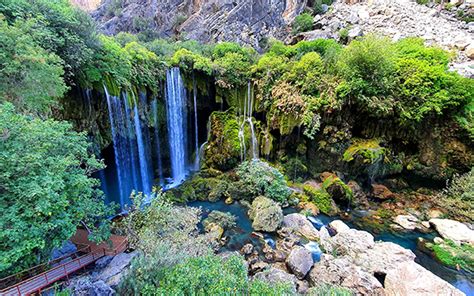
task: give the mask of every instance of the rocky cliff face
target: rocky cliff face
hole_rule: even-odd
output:
[[[97,9],[99,6],[101,2],[101,0],[70,0],[72,4],[84,10],[89,12]]]
[[[114,34],[122,31],[126,31],[134,33],[145,30],[151,30],[155,32],[161,37],[182,36],[186,38],[198,40],[202,42],[225,41],[234,41],[260,48],[267,37],[274,37],[282,39],[288,35],[289,26],[297,15],[305,9],[307,0],[214,0],[207,1],[201,0],[123,0],[118,5],[116,0],[106,0],[93,15],[101,24],[102,30],[108,34]]]

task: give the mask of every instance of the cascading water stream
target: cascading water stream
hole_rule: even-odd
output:
[[[141,174],[142,188],[144,194],[148,196],[151,192],[151,187],[152,187],[150,179],[150,175],[148,171],[148,166],[145,143],[144,143],[141,125],[139,115],[138,106],[138,102],[135,102],[134,107],[134,118],[135,126],[137,141],[139,156],[140,170]]]
[[[158,103],[156,98],[152,101],[151,106],[153,114],[154,137],[155,141],[155,148],[158,167],[158,170],[159,184],[162,185],[164,181],[163,178],[163,169],[161,151],[161,143],[159,131],[158,114]]]
[[[193,93],[194,113],[194,121],[195,133],[194,137],[195,145],[195,154],[194,169],[195,171],[199,170],[200,165],[200,161],[198,137],[198,127],[197,106],[197,90],[196,81],[193,73]]]
[[[241,160],[244,160],[247,152],[245,141],[245,124],[248,123],[250,129],[251,141],[251,151],[252,159],[258,159],[258,143],[256,137],[255,130],[252,119],[253,107],[253,97],[251,89],[251,83],[249,80],[247,87],[247,94],[245,98],[243,105],[243,113],[242,120],[238,134],[241,146]]]
[[[167,118],[168,136],[170,148],[170,154],[172,182],[169,187],[173,187],[179,185],[185,178],[188,173],[186,167],[187,157],[187,153],[186,149],[187,145],[187,137],[186,128],[187,124],[186,95],[186,91],[180,73],[179,68],[175,67],[167,70],[166,92]]]
[[[112,136],[115,159],[116,168],[118,180],[119,194],[120,204],[123,209],[124,199],[123,195],[124,191],[124,184],[122,184],[123,177],[122,172],[122,166],[120,162],[120,156],[118,152],[120,150],[119,147],[118,135],[116,129],[116,124],[114,118],[113,106],[115,102],[111,102],[116,98],[112,98],[109,94],[107,89],[104,84],[104,89],[107,101],[109,114],[109,118],[111,127]]]
[[[125,123],[127,130],[127,135],[129,147],[130,154],[131,172],[133,183],[133,188],[138,190],[140,184],[139,180],[140,178],[136,164],[137,157],[135,151],[136,151],[135,142],[135,133],[133,125],[135,124],[130,120],[131,116],[131,110],[127,95],[123,94],[124,98],[125,114],[126,118]]]

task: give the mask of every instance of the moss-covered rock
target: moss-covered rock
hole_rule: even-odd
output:
[[[362,174],[366,174],[371,179],[393,174],[400,173],[403,168],[402,162],[391,154],[391,150],[381,145],[382,140],[377,138],[369,139],[364,139],[356,138],[351,141],[351,145],[345,150],[342,156],[342,160],[347,164],[348,170],[354,177]]]
[[[228,182],[222,179],[216,178],[205,178],[199,175],[197,175],[191,179],[184,182],[181,186],[176,189],[174,193],[176,201],[184,202],[189,201],[197,200],[214,202],[229,196],[228,191]],[[176,196],[180,197],[176,199]]]
[[[326,190],[322,188],[319,189],[312,186],[312,185],[307,184],[303,186],[304,193],[309,198],[307,199],[316,205],[322,213],[329,215],[336,215],[339,210],[336,205],[334,201]]]
[[[252,203],[251,209],[249,211],[249,216],[252,221],[252,225],[253,229],[258,231],[273,232],[277,230],[281,224],[283,220],[283,213],[281,207],[277,203],[270,199],[263,196],[258,196]]]
[[[348,206],[348,205],[352,204],[353,193],[349,186],[346,185],[341,179],[334,175],[328,175],[323,181],[322,185],[322,189],[326,191],[330,196],[333,200],[342,205]]]
[[[462,269],[470,272],[474,272],[474,246],[467,244],[456,245],[453,241],[449,240],[445,240],[438,244],[434,243],[427,243],[426,247],[432,251],[435,258],[445,265],[454,268],[458,269]]]

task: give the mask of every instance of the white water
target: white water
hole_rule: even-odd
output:
[[[162,186],[164,181],[163,176],[162,160],[161,151],[161,141],[159,132],[158,115],[158,103],[156,98],[152,101],[151,105],[153,117],[154,135],[154,139],[157,163],[158,165],[158,170],[159,184]]]
[[[176,67],[171,69],[167,70],[166,93],[167,116],[168,134],[170,149],[172,184],[168,187],[173,187],[178,185],[183,182],[188,172],[186,164],[187,162],[187,153],[186,149],[187,145],[187,135],[186,130],[187,124],[186,93],[180,73],[179,68]]]
[[[197,100],[197,90],[196,83],[194,75],[193,76],[193,93],[194,113],[194,126],[195,132],[194,136],[195,148],[195,154],[194,169],[195,171],[199,170],[200,166],[200,162],[198,133],[198,129]]]
[[[239,133],[238,133],[241,149],[241,160],[245,160],[247,152],[245,141],[245,124],[248,123],[250,129],[251,135],[251,155],[252,159],[259,159],[258,144],[256,137],[254,125],[252,119],[253,108],[253,104],[254,100],[252,92],[251,82],[249,80],[247,87],[247,94],[243,103],[243,108],[242,121],[240,125]]]
[[[134,109],[134,118],[138,149],[139,154],[139,158],[141,177],[143,193],[147,196],[149,196],[151,192],[151,188],[152,186],[150,180],[150,176],[148,170],[147,156],[146,155],[145,147],[139,115],[138,108],[138,102],[135,102]]]

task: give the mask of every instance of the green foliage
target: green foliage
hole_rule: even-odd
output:
[[[21,0],[5,0],[0,5],[0,13],[5,15],[8,23],[13,24],[17,19],[30,20],[38,25],[30,27],[28,34],[36,41],[38,45],[48,51],[57,54],[64,62],[65,75],[68,80],[81,73],[84,66],[91,62],[93,53],[97,46],[97,42],[95,24],[91,17],[85,12],[71,5],[68,0],[39,0],[35,1]]]
[[[395,50],[397,54],[400,58],[413,59],[423,60],[427,62],[431,65],[439,65],[447,67],[451,57],[449,53],[438,47],[430,46],[425,46],[423,39],[419,38],[415,38],[406,38],[402,39],[395,44]]]
[[[384,158],[385,154],[387,153],[386,149],[380,146],[380,139],[371,139],[367,140],[361,139],[355,139],[352,145],[347,148],[343,155],[343,160],[346,162],[350,162],[354,160],[354,158],[359,157],[362,159],[363,163],[372,164]]]
[[[303,14],[297,16],[294,21],[292,25],[292,32],[293,34],[297,34],[303,32],[309,31],[312,29],[313,23],[313,17],[308,13],[301,13]]]
[[[457,219],[471,223],[474,221],[474,167],[471,171],[463,175],[455,175],[445,190],[436,196],[436,201],[440,207],[446,209],[450,216],[452,216]]]
[[[49,120],[45,121],[15,114],[13,106],[8,103],[0,104],[0,193],[0,209],[2,213],[0,220],[0,273],[14,272],[38,263],[48,258],[51,250],[59,246],[75,233],[77,225],[82,221],[93,230],[106,236],[108,228],[107,223],[100,218],[111,214],[103,203],[102,194],[97,188],[99,182],[90,176],[93,172],[105,167],[89,151],[86,135],[73,132],[71,124]]]
[[[214,61],[214,68],[217,81],[216,82],[218,86],[224,89],[230,89],[237,88],[240,86],[246,85],[250,77],[252,64],[254,60],[255,52],[253,49],[241,47],[241,46],[235,43],[227,42],[218,43],[214,48],[212,54]]]
[[[285,78],[299,88],[303,94],[312,95],[317,95],[319,91],[319,83],[324,70],[323,61],[318,53],[314,52],[309,52],[302,56],[300,60],[293,65]]]
[[[361,109],[375,115],[380,116],[391,114],[393,110],[394,100],[391,96],[391,90],[395,87],[396,83],[394,75],[395,70],[394,53],[391,43],[389,39],[370,35],[360,39],[352,41],[341,53],[337,66],[341,77],[348,83],[343,87],[347,87],[348,95],[355,100]]]
[[[200,71],[210,76],[212,73],[212,63],[210,59],[199,54],[194,53],[187,49],[183,48],[176,51],[171,60],[171,64],[174,66],[178,66],[185,71],[190,72],[194,70]]]
[[[133,268],[131,273],[128,277],[135,276],[135,281],[139,282],[140,289],[135,291],[142,295],[235,295],[241,294],[256,295],[282,295],[290,293],[288,286],[280,285],[271,286],[259,281],[249,281],[247,274],[247,270],[242,257],[235,255],[225,259],[215,255],[210,255],[202,257],[191,258],[170,268],[149,270],[147,274],[140,273],[140,268]],[[126,294],[130,293],[130,290],[122,289],[121,292]]]
[[[237,169],[237,174],[245,187],[249,189],[252,193],[253,197],[256,197],[262,195],[279,202],[284,202],[287,200],[291,193],[283,175],[276,169],[271,166],[267,163],[259,160],[254,160],[250,161],[246,161],[241,163]]]
[[[210,213],[209,214],[207,218],[203,221],[203,225],[205,226],[214,223],[220,226],[224,229],[232,228],[236,226],[236,223],[237,217],[233,215],[229,212],[223,212],[214,210]]]
[[[465,105],[474,95],[474,83],[471,79],[463,78],[457,74],[445,70],[446,66],[438,64],[432,65],[427,60],[402,58],[397,61],[397,75],[400,77],[397,92],[400,101],[398,107],[400,110],[401,122],[419,122],[429,115],[441,115],[447,109]]]
[[[435,244],[431,245],[431,249],[432,249],[436,258],[444,264],[453,268],[460,268],[470,272],[474,272],[474,247],[468,244],[456,245],[453,241],[449,240],[445,240],[442,244]]]
[[[20,110],[24,112],[36,114],[48,114],[52,106],[56,105],[58,99],[63,95],[67,88],[63,80],[64,71],[62,61],[58,56],[43,49],[35,39],[28,32],[39,24],[34,20],[25,21],[19,18],[11,26],[0,16],[0,38],[2,41],[0,48],[0,102],[5,100],[13,103]]]
[[[337,211],[334,205],[334,203],[329,194],[326,190],[322,189],[317,189],[310,185],[304,185],[303,189],[305,194],[309,197],[309,200],[315,204],[321,212],[330,215],[334,214]]]

